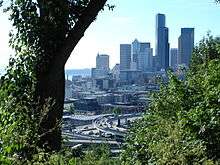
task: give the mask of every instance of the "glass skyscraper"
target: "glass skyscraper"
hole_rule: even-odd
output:
[[[177,59],[178,61],[178,49],[176,48],[171,48],[170,51],[170,66],[174,69],[176,69],[178,63]]]
[[[190,63],[191,58],[194,46],[194,28],[181,28],[181,34],[178,40],[178,64],[183,64],[188,67]]]
[[[145,72],[148,71],[150,71],[152,67],[153,50],[151,47],[150,43],[146,43],[148,42],[144,43],[140,43],[140,50],[138,58],[139,63],[138,65],[138,69]]]
[[[157,14],[156,17],[156,48],[155,52],[156,60],[156,66],[157,70],[166,70],[169,66],[169,45],[168,38],[169,40],[168,34],[169,36],[169,31],[167,27],[165,25],[165,15],[163,14]]]
[[[120,44],[120,70],[128,70],[130,69],[131,61],[131,45],[129,44]]]

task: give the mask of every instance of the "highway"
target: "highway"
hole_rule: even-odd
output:
[[[93,123],[94,128],[98,129],[99,131],[111,134],[120,136],[124,137],[126,136],[126,132],[120,131],[121,130],[125,130],[124,128],[116,127],[115,128],[115,129],[109,127],[110,123],[117,120],[118,119],[117,117],[109,118],[111,116],[105,117],[101,116],[103,117],[99,117],[95,119],[94,119],[92,123]],[[135,118],[133,117],[137,118],[141,117],[142,114],[140,113],[136,114],[129,114],[123,115],[118,118],[123,119],[124,119]],[[102,127],[105,125],[107,127]]]
[[[108,115],[104,115],[87,117],[89,120],[93,119],[91,125],[81,126],[78,129],[74,129],[73,133],[71,131],[63,130],[64,145],[67,146],[75,147],[88,146],[92,144],[109,144],[113,152],[114,151],[118,152],[122,151],[120,149],[123,143],[123,139],[126,135],[126,131],[128,131],[123,127],[116,127],[114,123],[116,122],[118,118],[115,115],[111,114],[106,114]],[[137,118],[139,118],[143,115],[140,113],[136,114],[130,114],[120,115],[119,117],[121,120],[126,119],[133,120]],[[67,117],[72,120],[73,118],[70,116]],[[71,130],[71,126],[70,125],[70,130]]]

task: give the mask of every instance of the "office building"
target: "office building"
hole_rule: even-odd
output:
[[[136,39],[132,42],[131,47],[131,64],[130,69],[133,70],[138,70],[138,59],[140,48],[140,44],[138,40]]]
[[[130,71],[131,67],[131,45],[129,44],[120,44],[120,74],[119,76],[121,85],[122,84],[126,84],[128,79],[128,72]]]
[[[121,44],[120,47],[120,83],[123,84],[133,84],[138,83],[142,81],[142,76],[143,72],[151,71],[152,70],[153,62],[153,50],[151,47],[150,43],[146,42],[140,42],[136,39],[132,42],[131,46],[130,44]]]
[[[99,53],[96,57],[96,68],[92,68],[91,72],[92,78],[104,78],[108,76],[110,68],[109,70],[109,56],[104,54],[100,55]]]
[[[178,64],[180,64],[184,65],[188,67],[190,63],[191,58],[194,46],[194,28],[181,28],[181,34],[178,40]]]
[[[123,85],[139,84],[140,83],[143,81],[143,75],[141,71],[135,70],[124,70],[120,71],[120,84]]]
[[[131,45],[129,44],[120,44],[120,70],[128,70],[130,69],[131,61]]]
[[[131,49],[131,70],[135,71],[136,70],[144,72],[145,71],[150,70],[148,69],[152,67],[152,61],[153,51],[150,45],[150,43],[144,43],[140,42],[136,39],[132,42]]]
[[[156,60],[156,66],[157,70],[166,70],[169,66],[169,51],[168,32],[169,34],[168,29],[165,25],[165,15],[163,14],[157,14],[156,17],[156,48],[155,52]]]
[[[176,68],[178,64],[178,49],[176,48],[171,48],[170,51],[170,67],[174,69],[176,69]]]
[[[98,54],[96,57],[96,67],[97,69],[101,69],[107,71],[109,71],[109,56],[104,54]]]
[[[140,43],[140,50],[138,58],[138,70],[140,70],[144,72],[149,71],[153,70],[152,69],[153,53],[153,49],[151,47],[150,43]]]
[[[91,77],[95,79],[98,78],[103,78],[108,77],[108,73],[109,73],[107,70],[95,68],[92,68],[91,71]]]

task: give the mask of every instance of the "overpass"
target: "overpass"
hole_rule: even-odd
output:
[[[100,126],[98,123],[102,118],[103,120],[103,117],[99,117],[95,119],[94,118],[93,123],[92,121],[94,127],[98,130],[102,132],[108,133],[119,136],[124,137],[126,136],[126,133],[118,130],[110,129],[109,127],[105,128],[101,127]],[[140,117],[141,115],[141,113],[137,113],[139,114],[128,114],[118,117],[121,119],[127,118]],[[115,116],[114,118],[107,120],[106,123],[110,123],[112,121],[117,120],[117,119]],[[117,127],[115,127],[119,129],[121,128]]]

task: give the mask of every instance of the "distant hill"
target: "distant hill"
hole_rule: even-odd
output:
[[[75,76],[79,75],[83,77],[91,76],[91,69],[85,68],[87,69],[67,69],[65,70],[65,74],[69,76],[70,77],[72,77],[74,75]]]
[[[90,69],[84,68],[86,69],[67,69],[65,70],[65,74],[69,76],[70,77],[72,77],[74,75],[75,76],[79,75],[83,77],[91,76],[91,69]],[[5,72],[4,68],[2,67],[0,67],[0,76],[4,74]]]

